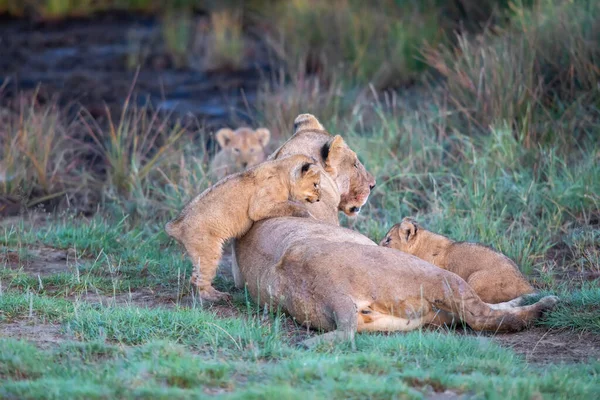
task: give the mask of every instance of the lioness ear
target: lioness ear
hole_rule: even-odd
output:
[[[294,134],[302,130],[311,130],[309,129],[318,130],[325,130],[322,125],[314,115],[310,114],[300,114],[295,118],[293,128]]]
[[[418,226],[416,222],[409,218],[405,218],[401,223],[397,230],[401,240],[408,242],[414,239],[416,235],[418,230]]]
[[[328,143],[324,145],[321,152],[323,158],[325,162],[325,167],[326,171],[334,177],[338,176],[337,175],[337,167],[341,160],[342,154],[342,150],[347,147],[343,139],[340,135],[335,135]]]
[[[308,169],[304,174],[304,169],[303,172],[305,177],[319,177],[319,181],[320,179],[320,171],[317,165],[313,163],[309,165]]]
[[[269,130],[265,128],[259,128],[255,130],[255,135],[258,139],[263,147],[264,147],[269,143],[271,134]]]
[[[228,128],[221,128],[216,134],[216,139],[219,144],[223,149],[227,148],[230,144],[233,138],[234,134],[233,130],[232,130]]]

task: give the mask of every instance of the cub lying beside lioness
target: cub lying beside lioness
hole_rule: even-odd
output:
[[[331,332],[304,342],[309,345],[328,340],[351,339],[357,331],[409,331],[427,324],[440,324],[440,311],[451,315],[471,326],[474,330],[509,331],[521,329],[554,305],[558,298],[546,297],[529,306],[517,307],[512,304],[491,305],[484,302],[462,278],[409,254],[377,246],[373,241],[357,232],[337,226],[337,209],[352,215],[360,211],[376,181],[341,138],[328,134],[314,116],[306,114],[297,117],[294,135],[271,156],[276,159],[285,155],[304,154],[316,158],[331,179],[322,181],[328,190],[339,195],[323,197],[320,202],[307,205],[313,215],[319,215],[319,219],[286,217],[270,218],[254,224],[244,236],[236,240],[235,259],[239,271],[236,283],[245,284],[251,297],[259,304],[283,310],[305,326]]]
[[[494,304],[516,299],[523,295],[533,293],[534,289],[525,279],[514,262],[504,255],[487,247],[474,243],[456,242],[444,236],[429,231],[423,228],[410,218],[404,218],[401,223],[394,225],[388,232],[380,243],[381,246],[392,248],[418,257],[434,265],[454,273],[465,280],[484,302]]]
[[[212,301],[217,301],[225,298],[229,295],[216,290],[212,285],[222,253],[222,247],[226,240],[244,235],[251,227],[254,222],[267,218],[287,216],[306,217],[312,216],[303,202],[313,203],[319,201],[321,193],[320,185],[322,169],[313,158],[303,155],[295,155],[274,161],[265,162],[244,172],[228,176],[193,199],[182,211],[176,219],[166,224],[165,229],[168,234],[184,245],[194,266],[191,282],[197,287],[201,298]]]

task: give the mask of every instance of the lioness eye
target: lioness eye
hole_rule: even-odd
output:
[[[239,153],[240,151],[240,149],[238,148],[233,148],[233,152],[235,153]]]
[[[355,162],[354,165],[355,168],[358,168],[358,162]]]

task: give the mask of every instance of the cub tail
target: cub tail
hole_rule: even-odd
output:
[[[181,236],[182,230],[181,223],[183,218],[179,217],[169,222],[165,225],[165,230],[168,235],[173,238],[179,240]]]

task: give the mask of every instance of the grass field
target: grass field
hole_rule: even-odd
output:
[[[377,186],[358,218],[342,218],[342,224],[379,241],[391,225],[410,215],[426,227],[459,240],[482,242],[512,257],[539,292],[559,295],[561,303],[529,330],[514,334],[477,334],[465,328],[422,330],[406,334],[358,334],[355,350],[344,344],[304,350],[297,343],[318,332],[308,331],[281,313],[268,314],[232,285],[227,251],[215,287],[234,294],[231,303],[206,305],[192,294],[189,283],[191,266],[180,247],[166,236],[162,227],[189,199],[211,183],[206,170],[205,132],[198,132],[199,140],[183,140],[183,127],[164,121],[160,113],[127,104],[124,113],[102,126],[84,112],[74,118],[53,104],[39,104],[33,99],[24,99],[15,113],[0,113],[0,208],[21,207],[19,215],[0,220],[0,397],[12,399],[113,398],[202,398],[208,395],[238,398],[552,398],[587,399],[600,397],[600,51],[599,32],[600,5],[595,2],[541,1],[536,9],[514,7],[511,23],[504,28],[423,49],[409,75],[422,83],[406,91],[382,92],[359,83],[376,75],[368,66],[350,71],[352,78],[333,79],[335,70],[304,80],[300,71],[287,70],[285,83],[266,81],[256,112],[257,121],[286,133],[299,112],[313,112],[330,132],[342,135],[377,179]],[[348,44],[352,49],[371,48],[369,40]],[[322,51],[328,51],[336,43],[323,43]],[[340,16],[356,22],[356,14]],[[378,52],[370,62],[378,64]]]

